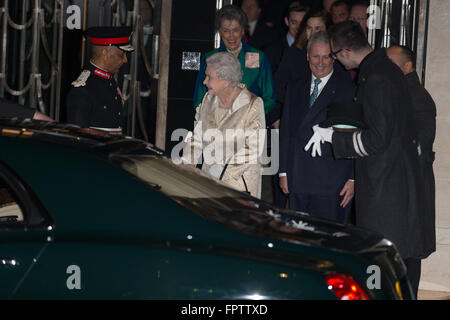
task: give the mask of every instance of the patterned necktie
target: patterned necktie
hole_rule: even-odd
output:
[[[318,96],[318,86],[322,81],[321,79],[317,78],[314,81],[314,86],[313,91],[310,97],[310,101],[309,106],[311,108]]]

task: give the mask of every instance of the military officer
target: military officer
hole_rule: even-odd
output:
[[[121,122],[124,100],[120,89],[115,81],[114,76],[119,70],[122,65],[127,62],[127,58],[126,53],[135,49],[130,45],[131,29],[128,27],[92,27],[87,30],[86,33],[92,46],[92,54],[91,59],[79,76],[73,83],[67,97],[67,121],[85,128],[89,128],[101,130],[114,134],[122,134]]]

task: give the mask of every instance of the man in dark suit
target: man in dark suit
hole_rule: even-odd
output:
[[[335,160],[330,145],[324,147],[321,159],[314,158],[303,149],[312,134],[311,126],[326,119],[327,109],[330,103],[352,101],[355,91],[351,80],[340,73],[334,72],[333,67],[334,60],[330,56],[330,49],[329,38],[326,32],[317,32],[310,38],[307,48],[307,57],[310,69],[309,76],[288,85],[281,123],[280,144],[280,187],[284,193],[289,194],[289,208],[343,223],[347,222],[354,190],[353,171],[353,160]]]
[[[422,175],[421,183],[424,185],[422,198],[425,204],[424,214],[428,216],[424,221],[428,230],[426,234],[429,239],[428,241],[434,245],[436,241],[435,236],[435,181],[433,169],[434,154],[433,147],[436,131],[436,106],[431,96],[421,84],[415,68],[415,64],[416,58],[414,53],[408,48],[404,46],[393,46],[385,50],[388,56],[402,71],[405,76],[411,96],[412,102],[412,116],[415,130],[415,134],[419,144],[419,162]],[[421,259],[409,259],[409,267],[418,269],[415,274],[420,276],[421,264]],[[411,279],[411,283],[418,283],[420,279]]]
[[[308,7],[301,5],[298,1],[291,3],[288,8],[287,13],[284,19],[285,24],[288,28],[288,32],[281,37],[270,46],[267,48],[266,53],[272,68],[272,72],[274,75],[277,70],[283,56],[286,50],[293,45],[297,36],[298,31],[303,18],[308,10]]]
[[[367,128],[355,133],[334,132],[332,128],[322,128],[314,126],[315,135],[320,135],[320,141],[313,144],[313,149],[320,148],[321,140],[332,143],[334,155],[338,158],[355,158],[355,198],[356,225],[380,233],[395,244],[407,268],[407,273],[413,287],[413,291],[417,294],[420,271],[416,265],[417,259],[424,259],[435,250],[434,236],[428,234],[436,232],[430,228],[429,215],[425,213],[423,199],[423,185],[421,181],[417,140],[416,142],[411,98],[405,78],[400,69],[390,61],[384,48],[373,50],[359,24],[353,21],[346,21],[333,26],[328,30],[331,40],[332,56],[340,61],[347,69],[359,68],[356,102],[363,104],[364,121]]]
[[[278,34],[273,27],[268,26],[263,19],[260,19],[262,11],[262,8],[259,0],[243,0],[241,6],[242,11],[244,11],[247,16],[248,20],[248,29],[245,30],[245,35],[247,42],[250,46],[259,50],[264,51],[278,38]]]

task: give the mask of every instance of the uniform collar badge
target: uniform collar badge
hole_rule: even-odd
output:
[[[103,78],[107,79],[111,79],[112,75],[109,73],[105,71],[98,68],[97,67],[94,71],[94,74]]]

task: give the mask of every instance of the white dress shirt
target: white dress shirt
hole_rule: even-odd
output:
[[[320,84],[319,82],[318,89],[318,97],[325,86],[328,81],[331,77],[333,73],[333,69],[328,75],[322,78],[319,78],[322,80]],[[310,93],[310,95],[312,95],[314,87],[314,80],[318,78],[313,74],[312,75]]]
[[[295,40],[295,38],[288,32],[286,36],[286,39],[289,46],[290,47],[292,46]]]
[[[258,20],[254,20],[256,21],[250,22],[248,24],[249,28],[249,32],[250,36],[252,36],[255,30],[257,22],[258,22]]]

